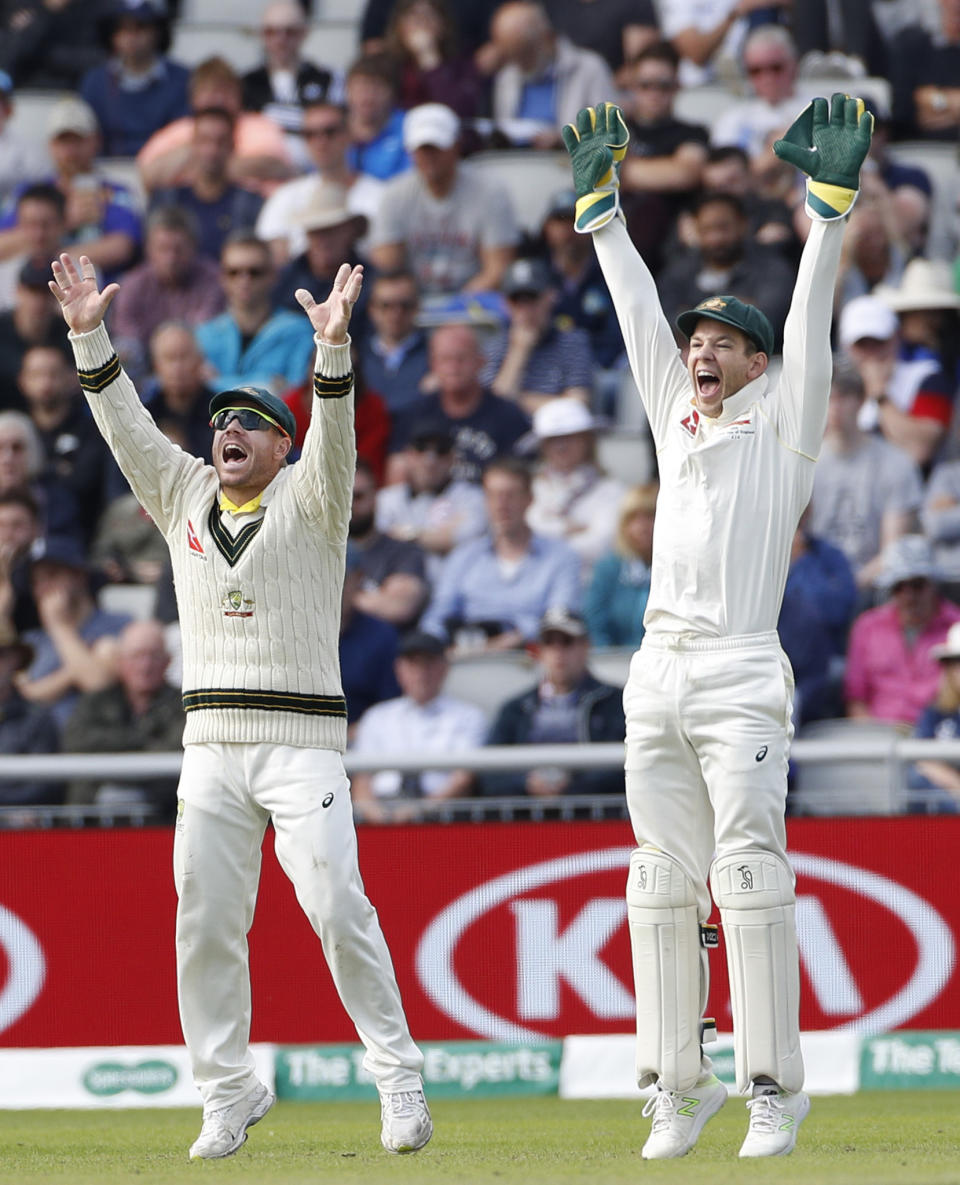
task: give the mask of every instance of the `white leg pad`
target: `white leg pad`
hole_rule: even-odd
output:
[[[657,849],[639,848],[631,856],[626,895],[637,1004],[637,1080],[641,1088],[658,1080],[666,1090],[682,1090],[692,1088],[702,1071],[700,1021],[706,999],[707,981],[706,951],[701,948],[695,887],[677,861]]]
[[[711,888],[720,912],[726,947],[731,996],[738,1088],[743,1093],[757,1077],[767,1076],[788,1092],[800,1091],[804,1075],[799,1039],[799,969],[795,919],[794,874],[788,865],[776,854],[759,850],[745,850],[718,857],[711,870]]]

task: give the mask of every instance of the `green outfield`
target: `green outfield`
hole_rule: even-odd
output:
[[[571,1182],[593,1185],[675,1182],[692,1185],[767,1183],[779,1185],[916,1185],[960,1183],[960,1093],[933,1092],[879,1093],[816,1099],[796,1153],[782,1160],[740,1162],[736,1156],[747,1119],[742,1102],[732,1099],[706,1129],[699,1147],[681,1162],[643,1163],[638,1153],[648,1124],[640,1116],[641,1104],[619,1101],[574,1102],[547,1098],[435,1103],[436,1137],[420,1155],[393,1158],[380,1150],[376,1104],[279,1104],[251,1133],[248,1143],[232,1159],[189,1163],[185,1153],[198,1128],[199,1111],[168,1110],[0,1112],[0,1182],[7,1185],[54,1181],[72,1185],[106,1185],[120,1181],[148,1185],[224,1181],[304,1183],[330,1182],[387,1183],[426,1182],[543,1185]]]

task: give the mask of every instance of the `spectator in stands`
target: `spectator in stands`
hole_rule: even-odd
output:
[[[783,329],[795,280],[795,270],[776,250],[755,245],[749,234],[749,225],[742,200],[729,193],[703,193],[694,204],[694,219],[697,247],[676,257],[664,266],[657,280],[662,306],[671,325],[678,313],[717,293],[732,293],[754,302],[764,309],[774,330],[776,352],[781,348]]]
[[[494,459],[510,453],[518,441],[530,428],[530,420],[515,403],[495,395],[482,385],[480,377],[485,361],[475,332],[470,326],[453,324],[436,328],[430,338],[431,379],[436,383],[436,394],[427,396],[398,415],[391,444],[394,453],[404,450],[409,442],[414,424],[423,419],[431,419],[445,424],[454,435],[456,455],[453,471],[454,478],[478,483],[486,466]]]
[[[0,312],[12,307],[18,277],[25,264],[31,263],[38,267],[47,266],[65,244],[66,232],[66,204],[64,196],[55,186],[39,183],[23,189],[16,202],[16,216],[14,224],[7,230],[0,230]]]
[[[960,607],[942,597],[937,585],[938,575],[930,545],[923,535],[913,534],[894,541],[884,552],[879,586],[890,595],[887,603],[864,612],[854,621],[850,636],[845,677],[845,693],[849,717],[884,720],[914,726],[922,710],[936,694],[939,672],[931,649],[945,640],[949,627],[960,620]]]
[[[861,430],[857,423],[864,396],[863,378],[851,361],[840,355],[834,361],[824,441],[815,472],[810,527],[814,537],[821,538],[839,548],[847,556],[862,594],[870,593],[880,574],[881,553],[897,539],[915,529],[923,495],[919,469],[904,452],[881,437]]]
[[[189,87],[189,112],[169,123],[154,134],[137,154],[137,163],[146,190],[187,183],[190,179],[188,167],[196,113],[211,109],[228,111],[235,119],[234,152],[229,165],[232,182],[254,188],[265,195],[292,176],[295,170],[282,129],[266,115],[242,110],[242,82],[233,67],[223,58],[214,56],[200,63],[191,71]]]
[[[0,411],[12,408],[21,409],[24,405],[16,385],[26,350],[34,346],[48,346],[67,351],[66,329],[48,285],[49,265],[43,266],[28,262],[20,269],[12,308],[0,314]]]
[[[494,393],[517,403],[530,415],[557,397],[575,398],[585,405],[591,401],[593,390],[593,362],[588,336],[579,327],[567,325],[555,317],[556,291],[549,268],[543,261],[535,258],[520,258],[511,263],[504,273],[501,287],[506,299],[508,325],[494,336],[487,349],[487,363],[480,380]]]
[[[899,284],[907,259],[905,247],[900,237],[890,192],[879,176],[865,169],[859,199],[850,215],[841,250],[841,257],[836,290],[836,307],[840,309],[855,297],[871,293],[877,285],[894,286]]]
[[[939,681],[934,698],[924,707],[912,732],[915,738],[956,741],[960,735],[960,625],[954,624],[949,629],[944,642],[931,648],[930,657],[936,660],[939,668]],[[908,773],[908,809],[930,813],[957,813],[960,809],[960,767],[957,762],[935,757],[918,760]]]
[[[71,752],[103,753],[116,752],[143,752],[172,753],[180,751],[185,718],[180,693],[165,680],[170,659],[161,622],[147,620],[130,622],[121,632],[116,644],[116,681],[106,688],[81,694],[63,730],[64,749]],[[68,787],[67,802],[82,804],[94,803],[122,807],[145,807],[166,822],[172,822],[176,811],[177,775],[123,784],[77,779]]]
[[[370,258],[379,270],[395,270],[405,266],[415,274],[423,296],[441,296],[497,289],[515,252],[519,236],[511,203],[506,192],[460,161],[460,122],[451,108],[433,102],[408,111],[403,122],[403,141],[414,162],[414,169],[388,184],[370,234]]]
[[[94,110],[101,129],[104,156],[134,157],[153,133],[172,121],[187,114],[189,71],[166,56],[170,43],[170,25],[164,0],[115,0],[101,22],[101,35],[111,56],[107,63],[91,68],[80,81],[80,94]]]
[[[793,673],[794,685],[792,720],[797,729],[814,720],[836,717],[842,713],[842,695],[835,693],[836,683],[831,681],[832,650],[828,631],[813,605],[803,590],[796,585],[785,589],[777,624],[777,632]]]
[[[212,464],[209,402],[215,392],[206,381],[204,357],[198,346],[192,328],[182,321],[168,321],[158,326],[151,336],[149,345],[152,376],[143,389],[143,402],[163,432],[177,441],[190,453]]]
[[[533,499],[527,514],[527,523],[536,534],[565,540],[580,556],[584,581],[589,580],[593,564],[612,545],[618,508],[625,492],[622,483],[604,473],[596,460],[596,431],[600,425],[586,406],[578,398],[562,397],[543,404],[533,415],[533,434],[538,444],[538,461],[533,481]]]
[[[611,369],[624,352],[622,333],[589,236],[576,233],[574,222],[576,197],[573,190],[563,190],[553,195],[540,230],[545,258],[551,270],[555,293],[554,314],[584,331],[588,335],[594,366],[605,369]]]
[[[27,413],[18,411],[0,411],[0,497],[27,491],[36,504],[41,519],[38,534],[63,537],[74,540],[81,536],[80,510],[72,490],[55,474],[45,467],[44,450],[38,431]],[[28,628],[18,618],[18,629]]]
[[[411,163],[403,138],[404,113],[398,104],[396,68],[388,54],[378,53],[360,58],[351,65],[346,76],[346,101],[350,142],[347,158],[348,164],[353,171],[370,175],[381,180],[387,180],[408,169]]]
[[[131,492],[112,500],[99,519],[89,554],[90,565],[95,579],[114,584],[155,586],[163,573],[167,551],[167,543],[155,524]],[[175,443],[179,443],[177,436],[171,436]]]
[[[386,753],[452,753],[481,747],[488,728],[482,709],[443,693],[443,685],[449,669],[443,641],[431,634],[413,631],[400,638],[394,670],[403,695],[371,707],[358,722],[352,748],[358,754]],[[404,773],[386,769],[372,773],[354,773],[351,777],[351,792],[355,808],[366,822],[397,821],[403,812],[383,810],[383,800],[412,799],[448,800],[470,795],[475,777],[467,770],[454,769]]]
[[[295,0],[270,0],[263,9],[259,29],[263,53],[263,63],[242,76],[244,110],[263,113],[285,130],[292,141],[296,141],[304,126],[304,110],[308,103],[342,102],[344,81],[341,73],[304,59],[302,52],[308,29],[304,7]],[[301,166],[308,165],[308,160],[299,160]],[[297,157],[297,149],[291,148],[293,155]]]
[[[49,706],[60,728],[64,727],[75,706],[79,693],[102,690],[114,681],[118,635],[129,622],[128,616],[105,612],[98,608],[91,587],[86,560],[80,545],[66,538],[49,537],[31,562],[31,586],[40,621],[40,629],[27,632],[24,639],[34,648],[34,660],[17,685],[27,700]]]
[[[416,324],[419,296],[416,280],[411,271],[400,270],[375,273],[369,288],[368,313],[371,327],[361,346],[364,373],[373,388],[383,395],[391,412],[398,412],[417,402],[424,393],[424,381],[429,371],[429,351],[426,335]]]
[[[486,46],[489,36],[489,26],[492,15],[500,0],[472,0],[468,5],[451,5],[451,15],[458,41],[463,49],[473,55]],[[360,24],[360,40],[365,54],[382,53],[386,48],[386,32],[396,0],[366,0]]]
[[[591,50],[603,57],[620,84],[622,80],[618,73],[626,63],[633,61],[646,47],[659,39],[658,18],[653,0],[544,0],[544,7],[554,28],[578,47]]]
[[[767,137],[774,132],[779,136],[791,125],[798,111],[814,93],[807,94],[798,87],[797,76],[798,56],[793,38],[787,28],[778,24],[762,24],[748,34],[743,47],[743,68],[753,96],[735,102],[723,110],[711,126],[710,141],[715,146],[735,145],[754,157],[767,150]]]
[[[197,343],[206,360],[214,384],[221,390],[247,385],[259,386],[278,392],[301,380],[315,352],[312,329],[307,319],[288,310],[275,308],[272,295],[276,278],[269,247],[250,232],[238,232],[227,239],[221,255],[221,275],[228,306],[222,314],[197,326],[195,331]]]
[[[893,131],[897,139],[918,138],[956,142],[960,128],[960,7],[955,0],[938,0],[939,29],[932,30],[919,21],[902,30],[897,39],[895,52],[891,54],[890,73],[893,90]]]
[[[800,57],[809,68],[821,62],[826,72],[837,74],[836,58],[848,61],[851,68],[865,69],[867,76],[888,76],[891,46],[887,44],[877,15],[881,10],[903,8],[914,10],[913,5],[863,3],[859,0],[805,0],[793,4],[790,13],[790,23]]]
[[[379,530],[396,539],[416,542],[426,554],[428,581],[434,586],[439,576],[444,559],[455,546],[482,534],[487,528],[485,499],[479,485],[453,478],[455,454],[454,436],[447,422],[425,419],[416,422],[411,429],[408,447],[405,451],[403,469],[405,480],[384,486],[376,495],[375,523]]]
[[[294,294],[302,286],[311,292],[321,287],[329,289],[341,263],[348,259],[353,263],[364,262],[358,245],[367,228],[367,219],[350,208],[346,190],[330,181],[318,184],[298,221],[306,237],[306,249],[287,263],[280,272],[274,295],[277,305],[298,313],[302,312]],[[351,336],[356,342],[364,339],[367,323],[366,314],[367,294],[365,288],[361,292],[351,320]]]
[[[17,190],[40,180],[48,169],[48,163],[40,145],[31,137],[27,137],[16,130],[10,121],[14,110],[14,85],[12,77],[4,69],[0,69],[0,210],[4,209]],[[9,37],[9,30],[4,34]]]
[[[628,152],[621,166],[621,199],[631,238],[655,272],[659,272],[665,245],[671,234],[679,211],[700,185],[707,151],[708,131],[704,127],[678,119],[674,113],[674,103],[678,89],[679,57],[668,42],[658,41],[644,49],[623,71],[626,88],[625,112],[630,132]]]
[[[25,352],[18,381],[29,415],[38,434],[45,461],[45,470],[54,476],[72,493],[79,510],[79,539],[85,547],[89,544],[99,517],[110,500],[125,490],[126,486],[89,412],[80,390],[75,367],[59,347],[33,346]]]
[[[234,184],[230,178],[230,164],[235,151],[235,127],[233,115],[224,109],[208,108],[196,113],[193,120],[193,132],[186,169],[189,180],[184,184],[156,189],[151,196],[150,209],[171,205],[187,210],[195,220],[198,228],[198,248],[201,254],[219,261],[223,244],[232,233],[254,230],[263,202],[262,197],[250,189]]]
[[[585,597],[584,613],[592,645],[598,646],[638,648],[644,633],[643,618],[649,593],[654,524],[658,486],[653,483],[631,488],[624,494],[620,504],[612,550],[596,561]]]
[[[490,532],[455,548],[444,563],[432,600],[421,621],[422,629],[448,639],[456,648],[503,650],[524,646],[536,638],[539,619],[548,608],[578,609],[581,601],[579,557],[567,543],[533,534],[525,519],[532,500],[532,480],[526,464],[514,458],[504,458],[490,462],[482,476]]]
[[[780,249],[787,258],[798,262],[801,244],[794,228],[794,206],[780,198],[773,198],[760,194],[750,159],[745,151],[734,146],[710,148],[702,173],[702,187],[705,192],[722,192],[734,194],[742,200],[753,242],[763,246],[774,246]],[[680,236],[685,245],[696,245],[696,233],[690,214],[684,213],[680,219]]]
[[[59,750],[59,730],[51,712],[42,705],[29,703],[18,691],[17,679],[33,660],[33,649],[20,638],[8,621],[0,619],[0,755],[49,754]],[[0,781],[0,806],[51,804],[63,802],[63,786],[43,780],[32,781],[24,777]]]
[[[0,492],[0,622],[12,623],[14,629],[20,633],[38,626],[39,621],[29,588],[29,566],[31,550],[41,538],[42,530],[39,505],[27,486],[21,485]],[[4,467],[5,453],[3,435],[0,429],[0,467]]]
[[[99,31],[99,20],[112,6],[112,0],[21,0],[4,6],[3,35],[0,39],[0,68],[13,77],[18,87],[73,91],[86,72],[102,62],[106,55]]]
[[[845,652],[849,628],[857,606],[858,593],[855,577],[849,561],[843,551],[826,540],[815,535],[811,530],[812,506],[808,505],[802,516],[795,533],[787,579],[787,589],[801,594],[827,632],[830,649],[833,657],[842,658]]]
[[[343,587],[340,632],[340,656],[341,680],[346,701],[349,731],[354,732],[353,726],[372,705],[399,696],[401,692],[394,670],[398,641],[397,631],[394,626],[357,608],[356,599],[363,581],[354,550],[348,545]]]
[[[424,552],[414,541],[398,539],[379,530],[376,524],[376,480],[371,468],[363,461],[358,460],[354,484],[352,510],[348,531],[356,567],[363,578],[353,601],[358,610],[389,622],[400,629],[409,628],[415,623],[429,596]]]
[[[384,182],[367,174],[359,173],[347,165],[348,130],[345,109],[328,101],[308,103],[304,106],[302,136],[308,154],[311,173],[287,182],[275,190],[266,201],[257,220],[256,229],[259,237],[269,242],[276,263],[280,266],[307,250],[307,235],[302,225],[302,217],[327,185],[339,187],[346,192],[345,204],[350,213],[372,220],[379,208]]]
[[[577,46],[554,29],[543,6],[530,0],[509,0],[497,9],[491,23],[491,41],[498,65],[492,84],[492,113],[498,130],[516,145],[545,149],[557,148],[561,143],[559,129],[564,123],[575,121],[578,110],[615,94],[615,86],[609,66],[599,54]]]
[[[681,58],[680,82],[684,86],[696,86],[735,73],[745,39],[751,27],[760,24],[779,21],[783,10],[792,9],[793,0],[706,0],[659,0],[658,10],[662,35],[674,46]]]
[[[584,619],[568,609],[548,609],[538,622],[537,651],[543,674],[535,688],[506,702],[499,711],[488,736],[489,745],[612,743],[622,741],[625,727],[621,689],[601,683],[589,671],[590,644]],[[611,768],[568,770],[560,764],[521,771],[485,773],[480,780],[483,795],[547,797],[566,795],[623,793],[623,769]]]
[[[924,471],[928,470],[947,432],[952,418],[955,380],[943,372],[937,360],[926,357],[907,362],[899,358],[900,344],[899,322],[896,313],[879,296],[865,295],[853,299],[842,308],[837,332],[838,344],[850,357],[862,377],[865,397],[858,416],[859,427],[865,431],[880,431],[886,439],[906,452]]]
[[[897,313],[899,324],[899,358],[906,362],[930,360],[938,364],[954,387],[960,382],[960,293],[952,286],[948,264],[941,261],[915,257],[906,266],[900,283],[896,288],[880,285],[873,293]]]
[[[220,270],[216,264],[198,253],[196,223],[187,213],[175,207],[164,207],[153,212],[147,219],[144,262],[128,273],[110,309],[112,336],[123,364],[130,375],[143,375],[146,368],[146,346],[153,332],[161,323],[180,319],[193,327],[217,315],[224,308],[224,295],[220,281]]]
[[[399,105],[406,109],[433,102],[445,104],[463,120],[470,120],[486,112],[486,82],[475,65],[471,55],[460,51],[452,15],[445,0],[398,0],[392,10],[386,31],[384,48],[396,60],[399,77]]]

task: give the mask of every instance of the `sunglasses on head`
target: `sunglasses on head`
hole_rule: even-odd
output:
[[[283,435],[288,435],[277,421],[265,414],[252,408],[242,407],[229,407],[220,410],[213,418],[210,423],[213,428],[218,431],[224,431],[232,421],[236,420],[243,429],[249,431],[275,429]]]

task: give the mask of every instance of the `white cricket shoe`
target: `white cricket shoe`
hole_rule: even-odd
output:
[[[794,1093],[754,1086],[755,1095],[746,1104],[750,1114],[749,1130],[739,1152],[740,1158],[786,1155],[794,1149],[800,1125],[809,1112],[810,1102],[808,1095],[802,1091]]]
[[[657,1093],[649,1098],[642,1111],[643,1117],[653,1117],[650,1135],[642,1149],[642,1158],[647,1159],[676,1158],[684,1156],[693,1148],[704,1125],[722,1107],[727,1097],[727,1090],[715,1075],[711,1075],[687,1091],[670,1091],[658,1088]]]
[[[433,1124],[422,1089],[396,1092],[381,1091],[381,1143],[388,1152],[402,1154],[414,1152],[425,1146],[433,1134]]]
[[[260,1082],[250,1092],[235,1103],[209,1112],[205,1111],[201,1131],[189,1152],[190,1159],[209,1159],[226,1157],[236,1152],[247,1139],[247,1129],[263,1118],[275,1102],[275,1096]]]

